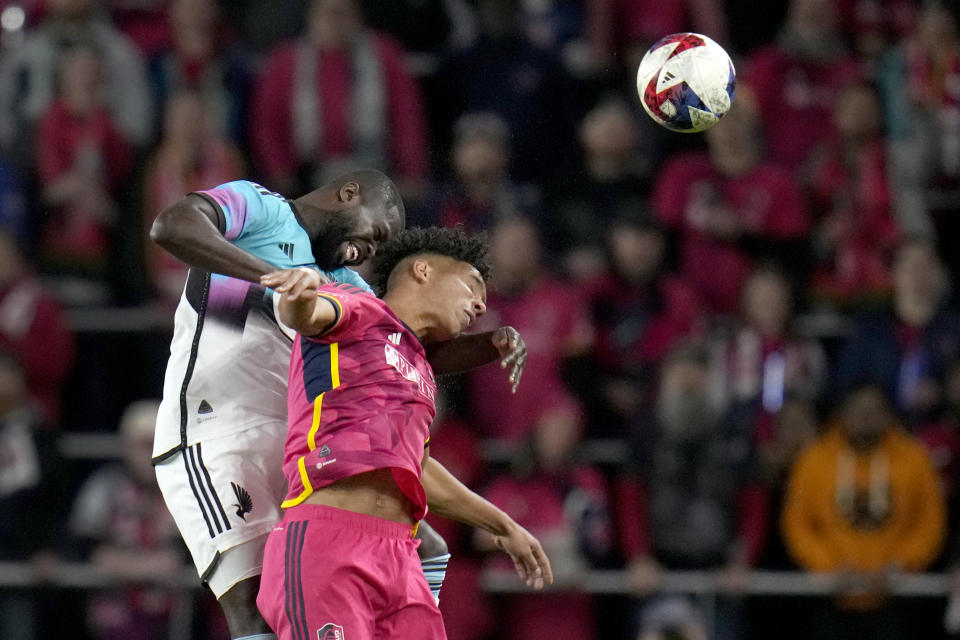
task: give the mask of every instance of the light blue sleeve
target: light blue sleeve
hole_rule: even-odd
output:
[[[278,206],[267,206],[266,198],[275,197],[264,188],[249,181],[239,180],[226,183],[212,189],[195,192],[218,205],[225,224],[224,237],[231,242],[237,242],[255,237],[259,234],[272,231],[277,222]]]
[[[359,288],[368,293],[375,295],[374,292],[367,282],[356,272],[346,267],[341,267],[326,274],[338,282],[352,285]]]

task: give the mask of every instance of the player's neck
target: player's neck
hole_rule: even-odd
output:
[[[430,342],[432,324],[423,308],[413,296],[398,294],[393,290],[383,296],[382,300],[405,325],[415,333],[422,342]]]
[[[321,194],[316,190],[292,201],[301,223],[311,238],[315,238],[327,228],[330,220],[336,212],[326,208]]]

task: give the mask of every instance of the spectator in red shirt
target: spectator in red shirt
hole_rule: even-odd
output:
[[[774,265],[762,265],[753,271],[745,282],[742,292],[740,316],[729,330],[719,329],[710,338],[712,376],[717,395],[725,399],[752,427],[754,442],[762,447],[775,439],[775,418],[789,395],[816,401],[823,388],[826,377],[826,355],[818,340],[799,337],[793,333],[791,326],[793,318],[792,290],[784,274]]]
[[[592,404],[591,428],[621,436],[626,425],[631,423],[649,391],[648,383],[663,357],[681,340],[696,331],[701,321],[701,305],[690,287],[679,277],[664,271],[665,238],[662,230],[649,217],[621,218],[609,228],[606,237],[610,266],[605,272],[585,285],[584,290],[597,331],[597,340],[593,355],[596,367],[583,387],[600,395]]]
[[[141,216],[146,260],[147,274],[156,296],[162,301],[175,307],[181,295],[187,272],[185,265],[148,239],[149,231],[158,213],[191,192],[230,181],[243,174],[243,162],[238,150],[224,137],[215,133],[209,122],[209,113],[201,93],[189,90],[179,90],[170,96],[164,112],[163,136],[157,149],[151,154],[144,171],[144,208]]]
[[[582,410],[564,382],[561,371],[566,359],[583,355],[592,344],[593,332],[585,304],[572,289],[547,273],[541,262],[541,247],[534,224],[527,219],[513,218],[499,222],[491,233],[490,256],[494,276],[488,291],[487,311],[477,322],[476,331],[486,331],[489,327],[507,324],[516,328],[525,339],[528,355],[523,382],[516,394],[511,393],[510,385],[502,375],[493,375],[480,368],[468,375],[468,389],[476,423],[484,437],[507,439],[515,443],[523,442],[544,420],[565,421],[580,426]]]
[[[44,422],[56,425],[60,415],[61,389],[72,368],[75,355],[75,337],[66,325],[59,305],[44,289],[39,280],[24,258],[13,238],[4,231],[0,231],[0,349],[10,351],[18,358],[24,369],[29,391]]]
[[[218,135],[229,137],[235,144],[243,144],[246,140],[248,121],[248,105],[252,80],[250,65],[244,49],[233,41],[221,17],[218,5],[212,0],[174,0],[169,7],[169,27],[171,43],[157,54],[150,62],[151,79],[154,86],[156,105],[163,106],[172,94],[184,88],[199,91],[208,107],[208,123]]]
[[[581,432],[578,426],[568,421],[547,419],[540,422],[530,437],[530,452],[518,457],[513,470],[494,478],[484,493],[486,498],[501,508],[511,510],[521,524],[537,535],[559,572],[554,574],[557,584],[574,583],[582,571],[607,566],[613,550],[613,530],[610,515],[608,488],[604,476],[598,470],[577,461],[575,455],[581,440]],[[596,637],[592,603],[588,594],[518,594],[504,602],[501,611],[501,636],[525,640]],[[492,538],[482,535],[481,545],[493,550]]]
[[[837,9],[833,0],[791,0],[784,29],[776,43],[761,49],[750,56],[742,76],[756,92],[760,116],[763,120],[769,159],[792,170],[800,168],[813,146],[833,134],[830,113],[839,89],[847,82],[859,76],[860,70],[856,61],[847,54],[840,34]]]
[[[643,55],[652,44],[667,35],[680,32],[691,31],[704,34],[721,43],[728,42],[727,19],[723,3],[719,0],[678,0],[674,2],[660,2],[656,0],[591,0],[586,3],[591,32],[600,32],[593,39],[600,38],[608,55],[617,52],[624,59],[626,68],[635,72]]]
[[[810,208],[816,217],[813,235],[815,264],[811,282],[814,296],[845,307],[864,299],[877,298],[890,287],[889,263],[900,237],[899,225],[893,215],[891,191],[888,187],[885,143],[881,136],[881,112],[876,90],[864,82],[846,85],[838,94],[833,118],[838,136],[822,143],[812,151],[807,178]]]
[[[658,590],[661,570],[723,570],[721,586],[732,591],[742,582],[747,568],[757,560],[767,532],[767,495],[755,477],[754,449],[749,428],[725,417],[723,406],[710,397],[707,351],[694,344],[680,344],[665,358],[660,378],[659,394],[649,416],[637,421],[631,470],[621,478],[617,516],[622,554],[628,562],[628,584],[637,595],[647,595]],[[741,637],[742,611],[738,601],[720,597],[714,621],[716,638],[732,639]]]
[[[711,310],[722,313],[735,312],[743,282],[756,260],[762,258],[776,258],[792,265],[802,264],[805,251],[804,238],[808,228],[808,219],[799,190],[790,172],[762,160],[757,105],[747,87],[740,87],[734,106],[721,122],[706,133],[710,153],[679,154],[667,162],[655,180],[652,201],[655,212],[663,224],[678,234],[680,273],[694,288]]]
[[[251,138],[254,154],[270,188],[283,192],[310,189],[306,185],[320,184],[352,167],[376,167],[391,173],[407,194],[421,192],[427,169],[427,135],[419,88],[404,68],[403,49],[389,37],[365,28],[356,0],[313,0],[308,15],[306,32],[296,40],[281,46],[270,55],[256,84],[252,109]],[[305,184],[295,186],[301,177]]]
[[[37,28],[27,33],[22,46],[11,51],[0,64],[0,143],[15,157],[26,160],[25,155],[33,150],[34,127],[57,97],[58,73],[64,53],[79,42],[88,43],[97,51],[101,59],[101,84],[102,102],[126,140],[137,146],[146,144],[153,132],[153,108],[145,66],[139,52],[133,44],[111,24],[103,9],[104,0],[49,0],[47,4],[48,14]]]
[[[52,267],[72,273],[101,276],[106,272],[111,248],[110,235],[119,215],[117,196],[132,168],[132,152],[100,97],[103,85],[101,61],[93,47],[81,45],[64,53],[59,73],[60,95],[40,120],[37,144],[37,170],[43,198],[51,212],[40,232],[41,256]]]
[[[430,223],[445,226],[461,225],[470,231],[489,230],[499,219],[520,215],[535,215],[540,208],[539,195],[534,187],[513,182],[508,173],[510,157],[510,135],[506,123],[495,113],[470,113],[460,117],[454,127],[454,141],[451,153],[451,162],[454,174],[452,182],[441,187],[428,204],[431,216]]]

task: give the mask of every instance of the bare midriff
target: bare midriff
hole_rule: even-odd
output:
[[[378,469],[341,479],[334,483],[314,490],[312,494],[305,499],[304,504],[316,504],[342,509],[406,524],[414,525],[416,521],[411,515],[414,511],[413,505],[396,484],[390,469]]]

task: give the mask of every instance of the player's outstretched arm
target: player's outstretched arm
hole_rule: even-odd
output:
[[[542,589],[545,584],[552,584],[553,576],[550,563],[539,541],[503,511],[465,486],[438,462],[428,457],[423,466],[423,484],[430,509],[440,516],[456,520],[487,531],[493,535],[497,546],[510,556],[520,577],[527,585],[536,589]]]
[[[501,359],[501,368],[509,369],[509,379],[515,394],[527,359],[526,346],[520,334],[512,327],[508,326],[489,332],[472,335],[465,335],[449,341],[431,345],[427,351],[430,364],[436,374],[460,373]]]
[[[150,233],[151,239],[175,257],[193,267],[257,283],[260,276],[274,271],[275,267],[230,243],[217,226],[218,215],[211,204],[200,196],[191,194],[162,211],[153,223]]]
[[[259,279],[260,284],[273,289],[280,295],[278,306],[278,314],[280,321],[302,335],[315,336],[323,334],[335,324],[338,318],[338,309],[330,299],[317,295],[317,289],[323,282],[321,275],[313,269],[301,267],[268,273]]]

